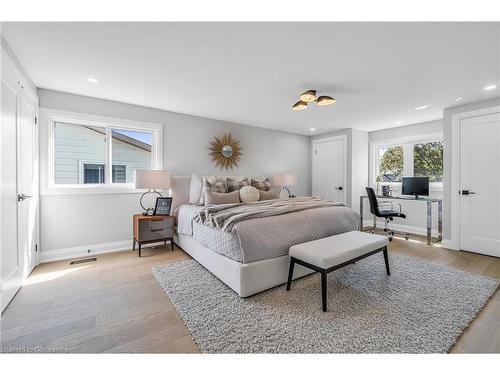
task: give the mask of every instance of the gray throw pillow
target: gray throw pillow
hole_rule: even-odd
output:
[[[216,204],[241,203],[240,202],[239,191],[235,191],[228,193],[221,193],[215,192],[211,191],[213,192],[206,192],[205,195],[205,205]]]
[[[279,190],[277,189],[271,189],[267,191],[263,190],[259,190],[260,196],[259,201],[269,200],[273,199],[277,199],[280,198]]]
[[[226,180],[227,190],[228,192],[232,192],[238,190],[240,190],[243,186],[247,186],[251,185],[251,184],[248,178],[238,179],[231,178],[227,178]]]
[[[266,178],[262,179],[252,179],[251,182],[252,186],[258,189],[259,190],[269,191],[271,188],[271,182],[270,178]]]
[[[213,176],[208,177],[203,177],[203,184],[202,191],[199,203],[201,205],[205,205],[205,196],[206,192],[212,192],[225,193],[227,192],[226,179],[223,177]]]

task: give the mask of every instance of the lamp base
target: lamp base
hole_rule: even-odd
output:
[[[295,198],[296,196],[292,194],[291,193],[288,187],[284,186],[283,185],[280,191],[281,194],[281,191],[286,190],[288,194],[288,198]]]
[[[151,194],[149,193],[157,194],[160,196],[158,197],[163,197],[159,191],[148,189],[148,191],[142,194],[140,200],[140,204],[143,210],[143,215],[147,216],[151,216],[154,215],[154,208],[146,208],[143,203],[143,198],[144,198],[146,194]]]

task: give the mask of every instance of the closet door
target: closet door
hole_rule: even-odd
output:
[[[17,121],[18,117],[19,87],[17,81],[13,79],[14,75],[3,65],[2,70],[1,93],[2,110],[1,140],[1,204],[0,208],[1,232],[1,294],[2,312],[21,286],[23,276],[23,255],[18,251],[17,210],[17,146]]]

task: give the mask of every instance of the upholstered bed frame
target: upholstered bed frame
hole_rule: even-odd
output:
[[[288,255],[275,258],[248,263],[241,263],[219,254],[208,248],[202,245],[191,237],[187,235],[176,233],[175,238],[176,244],[233,290],[241,297],[247,297],[276,286],[287,282],[288,269],[290,257]],[[182,204],[188,203],[189,199],[190,180],[190,176],[174,176],[172,179],[171,193],[173,198],[172,205],[172,210]],[[302,266],[296,266],[293,279],[301,277],[314,272]]]

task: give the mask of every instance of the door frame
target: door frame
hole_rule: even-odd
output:
[[[348,164],[347,155],[348,157],[347,142],[347,135],[346,134],[335,136],[318,139],[314,139],[312,142],[311,157],[312,163],[311,187],[312,195],[315,195],[315,181],[316,173],[315,152],[315,148],[318,144],[322,143],[326,143],[334,141],[342,140],[344,148],[343,154],[344,158],[344,170],[343,177],[344,181],[343,186],[343,200],[346,205],[352,204],[348,200],[348,194],[347,190],[350,190],[350,186],[351,185],[347,186],[348,182],[348,175],[347,170]]]
[[[460,201],[459,196],[460,184],[461,162],[460,158],[461,152],[461,124],[462,120],[491,114],[500,113],[500,105],[492,105],[494,106],[453,114],[452,113],[451,120],[451,151],[450,158],[451,165],[450,182],[451,188],[450,192],[451,196],[451,201],[449,213],[451,222],[450,242],[446,241],[446,247],[456,250],[460,250]]]

